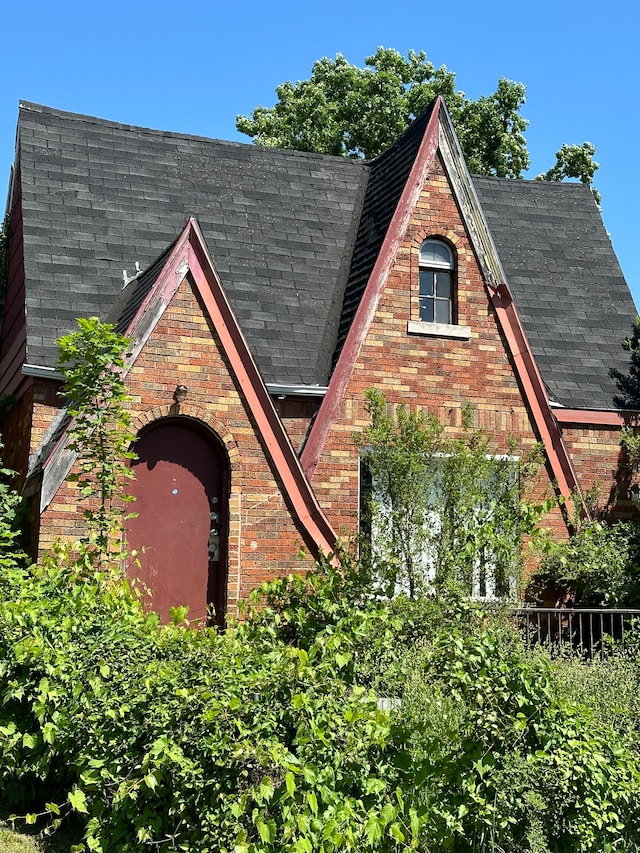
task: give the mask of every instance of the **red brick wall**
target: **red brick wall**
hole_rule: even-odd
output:
[[[620,429],[608,427],[599,428],[594,426],[568,425],[563,428],[564,439],[578,473],[580,485],[584,493],[595,487],[599,505],[615,518],[624,518],[637,517],[637,510],[629,499],[629,488],[632,484],[633,480],[620,444]]]
[[[365,390],[373,386],[384,392],[389,403],[421,407],[438,416],[452,436],[461,432],[463,407],[468,403],[474,408],[475,425],[492,433],[495,453],[506,453],[510,434],[517,437],[523,453],[531,449],[537,439],[483,283],[483,279],[440,160],[427,181],[384,288],[374,320],[368,332],[313,479],[313,487],[335,530],[348,537],[357,533],[358,482],[359,452],[352,437],[354,431],[365,427],[369,421],[363,406]],[[451,245],[456,255],[458,324],[471,327],[471,340],[407,335],[407,321],[418,319],[418,255],[421,244],[426,237],[441,237]],[[550,480],[542,471],[537,496],[552,492]],[[548,520],[561,535],[566,529],[559,510]]]
[[[61,401],[57,394],[59,383],[48,381],[39,381],[28,378],[23,383],[17,405],[9,411],[0,426],[0,432],[4,443],[3,460],[6,466],[18,472],[20,483],[25,479],[30,455],[37,450],[52,420],[60,409]]]
[[[23,395],[15,407],[10,410],[0,425],[0,431],[4,448],[2,454],[2,458],[5,465],[18,473],[20,483],[24,480],[27,471],[29,456],[31,449],[31,434],[33,410],[33,385],[27,387]]]
[[[308,430],[311,419],[319,407],[320,399],[295,396],[291,395],[281,399],[274,399],[274,406],[282,422],[294,449],[299,455]]]
[[[228,601],[231,607],[264,579],[309,566],[309,559],[302,561],[299,556],[300,547],[305,544],[302,535],[292,520],[279,483],[270,467],[243,399],[232,379],[229,363],[189,281],[185,279],[169,307],[153,332],[128,377],[132,398],[130,406],[136,430],[157,418],[177,414],[201,420],[217,433],[226,449],[231,469],[229,525],[229,568]],[[40,548],[48,548],[56,537],[72,537],[82,530],[81,507],[76,507],[73,488],[66,483],[42,517]],[[188,387],[188,397],[177,411],[172,394],[179,383]]]

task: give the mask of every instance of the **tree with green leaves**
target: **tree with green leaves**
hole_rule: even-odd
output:
[[[640,315],[635,318],[633,333],[622,342],[622,346],[629,354],[629,367],[625,373],[616,368],[611,368],[610,375],[616,382],[619,393],[614,399],[615,405],[619,408],[640,411]]]
[[[314,63],[309,80],[282,83],[276,90],[278,101],[273,107],[258,106],[250,116],[238,115],[236,127],[262,145],[369,159],[374,158],[391,145],[412,121],[438,94],[443,97],[450,113],[469,169],[472,173],[519,179],[531,163],[524,134],[528,121],[519,113],[525,101],[525,85],[501,77],[494,93],[472,100],[456,87],[456,75],[444,65],[436,69],[424,52],[409,51],[406,58],[394,49],[379,47],[375,54],[366,58],[364,68],[350,64],[341,53],[335,59],[323,58]],[[588,142],[581,146],[563,146],[557,156],[557,163],[544,177],[550,181],[575,176],[590,185],[597,165],[592,158],[595,149]]]
[[[16,475],[14,471],[4,467],[0,457],[0,571],[24,564],[26,558],[19,546],[21,534],[20,525],[20,514],[22,499],[15,491],[13,487],[13,481]],[[0,454],[3,449],[3,445],[0,441]]]
[[[453,586],[464,593],[488,598],[509,596],[517,591],[521,567],[522,537],[532,533],[542,513],[549,508],[548,502],[536,505],[523,502],[521,492],[540,465],[539,447],[520,459],[514,442],[510,440],[506,454],[495,456],[490,435],[471,426],[472,412],[467,407],[463,414],[463,432],[458,438],[447,437],[439,420],[423,411],[409,411],[403,404],[390,411],[383,394],[372,388],[367,393],[366,408],[371,418],[370,426],[354,438],[362,448],[371,483],[364,507],[368,521],[364,537],[362,559],[371,564],[371,574],[379,579],[387,595],[402,590],[412,598],[439,587]]]
[[[599,165],[593,158],[595,154],[595,146],[589,142],[585,142],[581,145],[570,145],[564,144],[556,154],[556,162],[553,167],[537,176],[535,180],[554,181],[561,181],[565,179],[578,179],[582,182],[591,186],[593,181],[594,175]],[[596,202],[600,204],[601,196],[597,188],[591,187]]]
[[[91,317],[78,319],[78,330],[59,339],[59,364],[65,379],[64,390],[68,415],[72,418],[69,449],[78,453],[75,472],[69,478],[78,484],[79,497],[88,501],[84,514],[91,542],[96,546],[96,556],[100,562],[119,550],[126,517],[122,504],[133,499],[127,494],[126,483],[134,475],[127,461],[135,457],[129,448],[134,437],[126,404],[129,395],[123,378],[124,354],[128,342],[112,325]]]

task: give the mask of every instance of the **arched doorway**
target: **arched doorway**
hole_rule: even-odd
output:
[[[133,448],[138,458],[131,463],[136,475],[130,491],[136,499],[131,509],[138,515],[129,520],[127,526],[128,549],[138,551],[137,562],[131,561],[127,572],[130,578],[141,580],[152,593],[152,608],[167,621],[170,607],[188,605],[190,620],[208,620],[207,610],[212,604],[216,615],[209,620],[223,625],[226,595],[229,465],[224,448],[215,435],[197,421],[183,417],[167,417],[154,422],[140,430]]]

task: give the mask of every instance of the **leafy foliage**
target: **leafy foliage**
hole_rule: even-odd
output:
[[[81,823],[84,838],[71,851],[181,850],[185,853],[329,853],[339,851],[504,853],[635,850],[640,848],[640,754],[634,717],[601,713],[586,689],[584,703],[575,706],[544,655],[527,653],[506,621],[447,590],[436,597],[379,599],[374,575],[342,555],[340,568],[328,560],[305,576],[290,576],[262,586],[245,621],[221,633],[212,629],[191,630],[178,607],[173,623],[162,627],[117,572],[96,571],[96,563],[108,569],[114,556],[105,545],[97,561],[94,542],[85,542],[74,554],[60,545],[37,566],[27,567],[12,551],[14,496],[0,487],[0,812],[20,811],[25,824],[43,825],[55,833],[69,818]],[[407,421],[410,454],[423,457],[422,424]],[[106,386],[98,369],[86,392]],[[99,440],[100,430],[87,429],[86,444]],[[86,486],[101,492],[99,477]],[[113,362],[106,354],[104,369],[109,375]],[[394,450],[395,426],[386,434]]]
[[[314,63],[310,80],[295,83],[285,82],[277,88],[278,102],[273,108],[257,107],[251,116],[237,116],[237,129],[253,138],[258,144],[339,155],[372,158],[387,149],[438,94],[444,97],[459,134],[465,155],[472,171],[516,178],[530,165],[524,135],[527,123],[518,113],[524,101],[525,88],[520,84],[502,78],[495,93],[472,102],[455,86],[455,74],[443,66],[437,68],[427,60],[426,53],[410,51],[405,58],[396,50],[379,47],[374,55],[367,57],[364,69],[352,65],[339,53],[334,60],[324,58]]]
[[[429,810],[425,849],[536,851],[558,851],[634,849],[639,840],[634,824],[636,805],[634,798],[639,782],[634,755],[608,725],[598,726],[587,710],[562,702],[554,690],[548,658],[526,652],[513,632],[488,623],[483,631],[470,633],[454,629],[441,633],[423,655],[418,658],[402,709],[415,728],[415,748],[430,761],[421,793]],[[440,720],[440,724],[425,732],[425,720]]]
[[[623,409],[640,410],[640,317],[636,317],[632,334],[623,341],[623,346],[630,354],[628,372],[624,373],[616,368],[611,369],[610,374],[617,384],[619,394],[614,400],[616,406]]]
[[[130,500],[125,487],[127,480],[134,476],[126,461],[134,456],[128,449],[134,436],[130,428],[130,416],[125,405],[129,395],[122,374],[124,366],[123,356],[128,340],[116,332],[113,325],[102,322],[96,317],[78,319],[78,330],[59,339],[59,364],[65,379],[64,391],[68,414],[72,419],[69,448],[78,453],[77,470],[70,478],[78,484],[78,496],[88,502],[84,515],[99,559],[113,547],[119,548],[125,517],[122,503]]]
[[[85,816],[89,850],[131,850],[162,843],[170,849],[216,851],[301,850],[410,849],[416,843],[419,824],[409,799],[396,792],[412,788],[412,768],[398,766],[396,758],[403,750],[403,733],[364,690],[341,678],[341,647],[321,632],[308,651],[279,642],[268,627],[235,628],[222,634],[172,625],[160,628],[154,616],[146,616],[125,583],[92,571],[87,561],[64,567],[64,552],[30,573],[4,573],[0,609],[0,730],[1,806],[31,804],[34,813],[48,810],[52,818],[70,812]]]
[[[591,186],[596,171],[600,166],[593,158],[595,154],[595,146],[589,142],[585,142],[581,145],[570,145],[564,144],[556,154],[556,163],[547,171],[537,176],[536,180],[559,181],[569,178],[579,179],[583,183]],[[592,187],[592,192],[597,203],[601,203],[601,196],[597,189]]]
[[[445,66],[436,68],[423,52],[409,51],[406,57],[393,49],[379,47],[376,53],[366,58],[364,68],[352,65],[339,53],[335,59],[323,58],[315,62],[309,80],[283,83],[276,89],[278,100],[274,107],[258,106],[250,116],[238,115],[236,127],[262,145],[354,157],[374,158],[388,148],[437,95],[443,96],[453,121],[469,169],[472,173],[517,178],[529,168],[530,160],[524,135],[528,122],[519,112],[525,102],[525,85],[500,77],[495,92],[472,101],[456,85],[456,75]],[[589,143],[561,147],[556,164],[544,177],[548,180],[561,180],[566,177],[576,177],[589,185],[598,166],[592,159],[596,149]]]
[[[570,588],[576,592],[576,604],[584,606],[640,607],[640,531],[635,523],[621,522],[611,525],[599,520],[582,523],[567,541],[547,543],[546,552],[530,582],[531,591],[550,582],[559,587]]]
[[[359,850],[384,851],[599,851],[637,848],[640,811],[640,779],[635,744],[584,705],[575,707],[557,686],[547,657],[525,652],[513,630],[472,603],[450,596],[420,603],[428,630],[420,634],[418,603],[403,598],[390,603],[362,599],[354,575],[342,582],[335,566],[319,567],[303,592],[304,578],[291,577],[264,589],[268,607],[222,633],[179,625],[159,626],[155,616],[146,615],[124,581],[93,570],[91,559],[73,561],[61,550],[38,569],[3,572],[0,579],[0,808],[28,808],[28,822],[49,818],[53,827],[71,814],[85,823],[84,850],[115,851],[159,848],[206,853]],[[365,666],[367,646],[378,656],[378,681],[370,681],[374,668]],[[388,710],[381,710],[369,687],[386,690]]]
[[[18,546],[21,536],[20,523],[22,501],[20,497],[14,490],[11,484],[16,473],[6,468],[0,463],[0,571],[25,564],[26,556],[19,550]],[[0,442],[0,453],[2,450],[3,444]]]
[[[504,456],[498,458],[492,450],[491,436],[470,426],[470,413],[466,412],[464,434],[457,439],[446,438],[439,420],[421,411],[408,411],[402,404],[391,413],[382,394],[371,388],[367,393],[366,408],[371,417],[371,425],[354,439],[367,450],[365,460],[371,475],[372,486],[369,498],[370,530],[366,531],[362,545],[364,562],[370,562],[373,574],[380,579],[388,596],[401,587],[412,597],[452,583],[469,595],[475,587],[480,594],[489,596],[489,588],[494,587],[495,593],[505,595],[519,580],[522,536],[532,532],[546,505],[535,506],[523,503],[520,492],[539,466],[538,448],[517,464],[513,459],[516,447],[511,441]]]

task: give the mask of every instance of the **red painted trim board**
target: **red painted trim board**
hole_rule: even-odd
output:
[[[380,251],[353,320],[329,383],[328,390],[321,405],[301,455],[302,468],[307,478],[311,481],[331,427],[335,419],[351,374],[376,311],[389,272],[395,259],[401,242],[438,148],[441,99],[438,97],[435,104],[412,168],[391,221]]]

